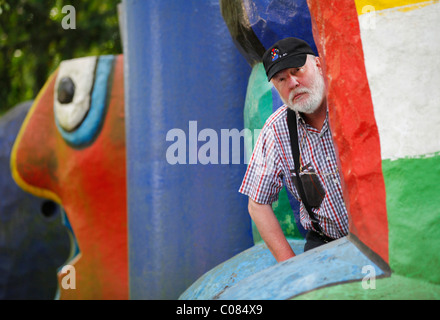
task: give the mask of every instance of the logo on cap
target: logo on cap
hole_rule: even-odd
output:
[[[273,48],[271,51],[271,52],[272,61],[276,61],[274,60],[278,59],[279,55],[279,49],[277,48]]]

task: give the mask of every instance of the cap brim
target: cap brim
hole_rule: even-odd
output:
[[[307,59],[307,54],[300,54],[298,55],[288,56],[282,58],[269,69],[267,73],[268,81],[270,81],[275,74],[285,69],[292,68],[296,68],[304,66],[305,63]]]

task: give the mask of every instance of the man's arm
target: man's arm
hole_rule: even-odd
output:
[[[280,262],[289,259],[295,255],[283,233],[283,232],[270,204],[260,204],[249,198],[249,203],[248,205],[249,213],[257,228],[262,238],[277,261]]]

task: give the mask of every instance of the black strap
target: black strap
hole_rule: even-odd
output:
[[[325,235],[322,230],[317,219],[307,201],[303,187],[301,181],[299,173],[300,164],[299,157],[299,148],[297,126],[297,119],[295,111],[294,111],[289,108],[287,110],[287,122],[290,136],[291,146],[294,162],[294,170],[298,181],[297,185],[300,196],[305,208],[308,213],[311,220],[312,225],[316,232],[317,232],[321,235]]]

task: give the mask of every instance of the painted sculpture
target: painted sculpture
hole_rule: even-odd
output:
[[[167,149],[173,142],[175,130],[186,131],[195,120],[200,131],[189,144],[200,154],[203,144],[202,130],[208,128],[219,132],[223,129],[241,129],[243,125],[242,107],[249,68],[235,48],[222,19],[217,0],[188,3],[171,1],[123,1],[121,8],[121,28],[124,32],[124,56],[84,57],[63,62],[41,91],[27,117],[17,138],[11,159],[13,178],[24,190],[62,205],[69,219],[77,244],[78,254],[66,262],[69,272],[59,274],[60,299],[175,299],[204,272],[252,245],[250,219],[245,211],[246,201],[238,196],[235,191],[246,165],[190,163],[178,164],[167,161]],[[200,46],[201,30],[206,46]],[[75,287],[71,283],[73,278],[71,272],[75,273]],[[181,38],[177,32],[187,35]]]
[[[18,185],[26,191],[38,196],[50,199],[63,207],[73,230],[79,252],[65,263],[74,267],[75,277],[75,290],[61,283],[64,276],[70,276],[73,280],[73,275],[59,273],[59,299],[128,299],[127,224],[126,197],[123,64],[123,56],[102,56],[100,57],[86,57],[62,62],[59,68],[49,79],[35,101],[25,120],[16,140],[11,157],[11,168],[13,176]]]
[[[134,299],[177,299],[181,293],[199,277],[213,267],[253,245],[250,220],[246,211],[247,201],[236,192],[246,168],[245,163],[233,164],[231,142],[228,148],[230,157],[221,164],[220,152],[211,155],[212,162],[201,162],[199,156],[207,154],[208,150],[219,150],[221,130],[243,129],[243,108],[249,67],[234,45],[221,15],[218,0],[179,1],[171,0],[156,0],[152,1],[124,1],[125,32],[124,57],[126,61],[126,101],[128,208],[129,222],[128,229],[130,248],[130,297]],[[187,161],[180,163],[167,159],[167,150],[182,140]],[[203,148],[207,145],[213,148]]]
[[[439,122],[437,90],[432,85],[438,82],[438,62],[429,60],[438,54],[438,43],[433,39],[439,27],[440,6],[434,1],[396,1],[391,4],[380,1],[306,1],[289,1],[294,17],[285,20],[282,1],[235,1],[240,10],[226,12],[225,21],[233,21],[231,34],[239,45],[239,51],[253,58],[247,60],[254,67],[249,82],[248,95],[265,87],[267,96],[274,92],[264,83],[263,69],[256,58],[260,53],[266,34],[301,37],[301,28],[309,25],[319,53],[325,64],[330,120],[339,155],[344,184],[344,194],[350,216],[350,232],[349,236],[278,264],[268,258],[261,243],[220,265],[204,275],[181,295],[180,299],[336,299],[340,298],[363,299],[371,298],[436,299],[440,297],[439,277],[438,228],[439,211],[434,209],[439,189],[435,184],[439,173],[438,153],[440,148],[436,126]],[[251,123],[260,117],[263,121],[271,111],[272,101],[261,94],[253,105],[256,115],[244,119]],[[280,27],[270,21],[287,21],[295,25],[284,35]],[[433,68],[424,68],[424,59],[416,58],[422,47]],[[259,267],[248,271],[247,266],[252,261],[260,261]],[[374,287],[364,281],[372,274],[375,280]],[[302,17],[310,13],[310,24],[303,24]],[[419,92],[428,93],[430,98],[421,98]],[[415,79],[410,77],[410,72],[420,75]],[[431,234],[430,239],[423,235],[427,232]],[[230,17],[238,12],[238,17]]]
[[[13,144],[22,123],[32,103],[30,100],[16,106],[0,118],[0,192],[1,196],[0,204],[0,300],[39,299],[53,299],[58,289],[58,283],[56,274],[58,269],[68,258],[71,249],[68,229],[63,224],[64,215],[60,206],[49,200],[33,196],[19,188],[12,179],[10,168],[10,156]]]
[[[403,0],[399,1],[273,0],[203,0],[192,2],[126,0],[121,6],[124,56],[86,57],[63,62],[41,91],[25,120],[16,140],[11,158],[12,175],[19,186],[34,195],[54,201],[65,210],[76,240],[75,254],[65,263],[75,267],[76,285],[74,290],[62,287],[66,274],[59,273],[59,299],[179,299],[440,298],[438,194],[440,140],[436,129],[440,121],[438,109],[439,91],[438,41],[434,38],[439,27],[440,6],[437,1]],[[258,129],[281,102],[275,91],[268,85],[260,60],[265,47],[285,36],[301,37],[312,43],[324,62],[328,91],[330,121],[339,155],[344,184],[344,194],[350,216],[350,236],[277,264],[251,225],[247,212],[247,200],[237,191],[246,167],[244,163],[202,163],[189,152],[185,163],[167,161],[167,150],[183,134],[190,139],[195,127],[220,132],[225,129]],[[276,204],[275,211],[295,252],[302,251],[304,231],[297,222],[298,204],[285,190]],[[188,139],[188,148],[198,155],[208,141],[196,129],[195,140]],[[362,284],[367,272],[376,276],[375,290],[366,290]],[[248,156],[252,148],[252,137],[244,137]]]
[[[375,1],[371,3],[364,1],[355,1],[355,6],[345,11],[354,25],[357,17],[360,28],[352,34],[351,39],[358,39],[359,63],[364,62],[365,67],[364,76],[368,82],[371,95],[364,95],[371,100],[380,143],[379,156],[384,180],[387,229],[381,230],[382,225],[375,215],[357,208],[358,214],[365,217],[362,222],[354,226],[367,237],[378,237],[377,241],[369,239],[369,246],[386,260],[392,271],[390,277],[376,280],[376,290],[362,290],[362,287],[347,284],[314,292],[303,298],[338,298],[366,298],[439,299],[440,275],[437,270],[440,260],[438,250],[440,243],[438,220],[440,216],[437,204],[440,188],[432,182],[438,179],[440,171],[439,155],[440,141],[437,130],[431,130],[439,124],[438,100],[439,92],[434,84],[439,82],[437,58],[440,46],[434,39],[439,28],[440,6],[437,1]],[[351,133],[360,137],[357,143],[370,144],[361,134],[341,125],[340,150]],[[317,22],[325,15],[326,9],[316,3],[311,6]],[[324,38],[320,31],[324,51],[329,52],[337,43]],[[329,74],[339,74],[336,61],[331,64],[326,56]],[[334,81],[334,104],[344,96]],[[335,118],[339,119],[337,125],[346,119],[341,107]],[[348,187],[353,175],[347,165],[346,182]],[[336,33],[330,26],[330,22],[324,22],[320,28]],[[358,130],[362,128],[364,114],[358,111],[360,124]],[[352,204],[359,199],[351,195],[349,200]],[[370,230],[361,230],[363,224],[370,225]],[[419,50],[424,50],[423,59],[419,59]],[[431,68],[424,68],[425,63],[430,63]],[[351,162],[358,157],[353,153]],[[404,54],[400,49],[408,46]],[[370,194],[378,193],[375,188]],[[365,209],[366,203],[360,203]]]

